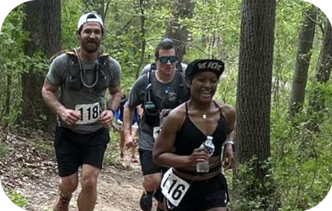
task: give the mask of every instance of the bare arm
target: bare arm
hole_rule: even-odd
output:
[[[113,88],[109,87],[109,92],[111,96],[108,101],[107,104],[107,108],[109,109],[116,110],[118,107],[121,101],[121,90],[119,86]]]
[[[47,79],[45,79],[44,82],[42,89],[42,96],[45,102],[53,111],[57,113],[64,122],[69,125],[74,125],[80,118],[80,113],[77,111],[70,109],[65,108],[59,101],[57,97],[56,92],[59,86],[57,86],[53,84]]]
[[[107,105],[107,109],[102,112],[99,119],[100,124],[107,128],[110,128],[112,124],[112,121],[114,113],[113,113],[118,107],[120,103],[121,99],[121,91],[119,86],[115,87],[109,87],[110,98],[108,100]]]
[[[133,120],[134,107],[132,107],[126,102],[124,106],[123,123],[124,121],[124,130],[125,142],[127,147],[132,147],[136,146],[136,143],[134,138],[132,134],[132,124],[131,124]]]
[[[234,142],[235,140],[236,132],[235,134],[236,117],[236,113],[235,109],[231,106],[227,105],[223,105],[222,107],[224,116],[226,117],[228,124],[228,132],[227,137],[225,143],[226,143],[229,141]],[[230,144],[226,144],[224,149],[223,164],[225,170],[234,168],[235,165],[234,148],[235,150],[234,145]]]
[[[138,105],[137,107],[136,105],[137,113],[138,117],[141,119],[142,119],[143,111],[142,105]]]
[[[45,79],[44,82],[42,89],[42,96],[44,101],[55,113],[60,114],[61,109],[63,109],[65,108],[59,101],[57,97],[56,92],[57,91],[59,86],[54,85],[51,83],[50,83],[48,79]]]

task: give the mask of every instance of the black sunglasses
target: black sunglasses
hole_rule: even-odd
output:
[[[169,60],[171,64],[172,63],[173,63],[177,61],[177,57],[175,56],[172,56],[168,57],[159,57],[158,59],[162,64],[166,64]]]

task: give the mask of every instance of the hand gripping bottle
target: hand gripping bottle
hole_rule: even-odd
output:
[[[209,152],[209,156],[211,157],[215,149],[215,147],[212,141],[213,139],[213,137],[211,136],[207,136],[207,138],[202,144],[200,147],[201,148],[205,148]],[[200,162],[199,161],[196,165],[196,171],[204,173],[209,172],[209,162],[207,159],[206,161]]]

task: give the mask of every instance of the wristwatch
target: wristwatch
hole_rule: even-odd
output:
[[[110,110],[114,116],[115,111],[113,109],[109,108],[106,110]]]
[[[225,141],[222,146],[224,147],[228,144],[231,144],[233,148],[233,151],[235,151],[235,149],[234,142],[232,141]]]
[[[223,143],[223,147],[224,146],[228,144],[230,144],[234,145],[234,142],[232,141],[226,141]]]

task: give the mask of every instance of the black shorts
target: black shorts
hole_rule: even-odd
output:
[[[166,170],[168,169],[157,165],[153,162],[153,152],[149,150],[147,150],[139,149],[139,156],[142,170],[143,174],[143,175],[147,175],[157,173],[161,173]]]
[[[229,197],[226,180],[224,176],[221,174],[208,180],[200,181],[192,181],[188,190],[178,207],[173,207],[167,200],[166,205],[169,211],[200,211],[218,207],[225,207],[229,201]]]
[[[108,144],[110,140],[109,133],[108,129],[102,128],[95,132],[88,134],[82,134],[74,132],[67,128],[61,127],[57,127],[55,134],[55,143],[54,143],[56,158],[57,158],[59,175],[61,177],[65,177],[77,172],[79,167],[83,164],[88,164],[96,167],[102,170],[102,165],[103,161],[104,153]]]
[[[139,155],[143,176],[156,173],[165,173],[168,169],[169,168],[159,166],[153,163],[153,152],[149,150],[147,150],[139,149]],[[163,195],[161,191],[161,190],[160,186],[154,193],[154,197],[160,202],[163,202]]]

